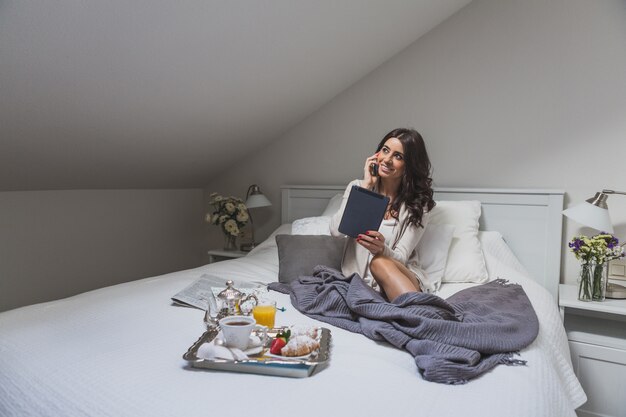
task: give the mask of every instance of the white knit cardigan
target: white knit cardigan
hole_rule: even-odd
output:
[[[408,211],[403,203],[400,209],[399,218],[393,231],[393,238],[385,242],[384,256],[395,259],[406,265],[409,270],[414,273],[420,284],[422,291],[431,292],[436,290],[421,266],[416,247],[424,233],[425,228],[429,220],[429,213],[425,212],[422,218],[422,226],[419,227],[413,224],[408,225]],[[357,272],[362,278],[367,275],[370,261],[372,257],[371,253],[363,247],[357,244],[355,239],[348,237],[344,251],[342,262],[342,272],[345,277]],[[345,191],[340,209],[331,219],[330,228],[332,236],[345,236],[337,231],[351,190],[354,185],[361,186],[361,179],[350,182]],[[374,281],[369,283],[374,289],[379,290],[377,283]]]

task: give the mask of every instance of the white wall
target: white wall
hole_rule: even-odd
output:
[[[626,189],[622,165],[626,162],[626,3],[622,0],[476,0],[350,88],[271,144],[208,184],[207,190],[242,194],[250,183],[259,183],[275,205],[256,218],[258,236],[266,236],[280,221],[279,185],[290,183],[344,183],[361,175],[363,162],[386,132],[398,126],[416,127],[425,138],[434,168],[434,179],[437,186],[553,188],[566,190],[566,205],[583,200],[602,188]],[[609,201],[617,233],[626,239],[626,198],[614,195]],[[562,281],[573,283],[579,266],[564,249]],[[567,220],[563,241],[582,230]]]
[[[97,288],[201,265],[203,258],[203,248],[206,230],[202,222],[202,189],[182,189],[178,190],[93,190],[0,192],[0,311],[38,302],[61,298]]]

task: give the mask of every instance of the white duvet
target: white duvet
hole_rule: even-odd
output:
[[[278,271],[277,251],[272,237],[244,258],[217,263],[194,269],[104,288],[66,299],[0,313],[0,416],[109,416],[113,417],[210,416],[381,416],[575,416],[574,410],[587,400],[572,370],[566,337],[556,305],[547,291],[531,280],[505,244],[497,235],[490,233],[481,236],[490,278],[500,277],[522,284],[532,302],[540,322],[540,332],[534,343],[520,353],[529,365],[521,367],[499,366],[487,374],[464,385],[448,386],[422,380],[411,355],[404,351],[325,324],[332,332],[331,362],[328,367],[308,378],[296,379],[191,369],[181,357],[204,330],[202,310],[171,305],[170,297],[206,272],[239,282],[245,281],[270,282],[276,279]],[[288,296],[272,292],[279,304],[287,309],[277,314],[277,325],[313,323],[290,305]],[[444,298],[468,285],[464,284],[444,284],[440,293]],[[280,232],[289,231],[288,226],[282,226]]]

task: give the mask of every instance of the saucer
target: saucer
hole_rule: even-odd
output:
[[[249,338],[248,345],[247,349],[242,350],[243,353],[247,355],[255,355],[262,352],[264,348],[263,343],[260,337],[253,334],[251,334]],[[221,330],[211,343],[217,346],[222,346],[229,349],[237,349],[226,344],[224,337]]]
[[[221,332],[217,337],[210,342],[202,344],[198,349],[198,357],[205,359],[245,360],[252,356],[261,354],[264,350],[263,344],[259,336],[251,335],[249,341],[248,348],[244,350],[227,346],[224,341]]]

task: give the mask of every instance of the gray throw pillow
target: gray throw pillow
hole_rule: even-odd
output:
[[[341,270],[341,263],[345,244],[347,239],[343,237],[336,237],[325,235],[276,235],[279,259],[279,282],[286,283],[296,280],[301,276],[308,276],[312,275],[313,268],[318,265],[322,265]]]

